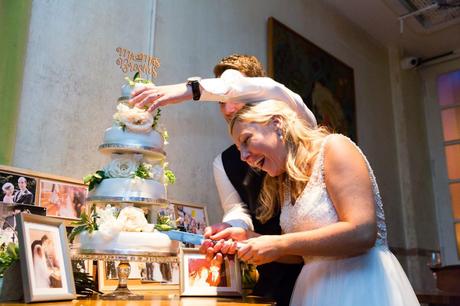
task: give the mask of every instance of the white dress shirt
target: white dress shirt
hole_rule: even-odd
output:
[[[244,77],[238,70],[228,69],[218,78],[201,80],[199,85],[203,88],[200,99],[202,101],[218,101],[225,102],[231,100],[232,102],[253,103],[270,99],[274,99],[285,102],[292,108],[313,127],[317,124],[315,117],[305,104],[300,96],[281,84],[268,77]],[[249,212],[241,198],[227,176],[222,161],[222,153],[215,158],[213,165],[214,176],[224,214],[223,221],[237,227],[241,227],[245,229],[254,230],[253,224]]]
[[[220,78],[206,79],[201,80],[199,85],[203,88],[200,99],[202,101],[216,101],[225,102],[231,100],[232,102],[251,103],[259,102],[270,99],[273,99],[285,102],[298,113],[300,117],[306,120],[309,125],[313,127],[317,124],[315,116],[305,104],[300,96],[281,84],[268,77],[245,77],[238,70],[228,69],[222,74]]]
[[[213,168],[214,177],[224,214],[222,222],[225,222],[234,227],[239,227],[253,231],[254,229],[251,217],[247,208],[236,190],[230,181],[223,166],[222,158],[222,154],[220,154],[214,159]]]

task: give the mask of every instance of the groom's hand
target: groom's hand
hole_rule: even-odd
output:
[[[231,227],[232,226],[228,223],[222,222],[224,223],[219,223],[206,227],[204,231],[204,236],[205,238],[209,238],[213,235],[226,229]]]

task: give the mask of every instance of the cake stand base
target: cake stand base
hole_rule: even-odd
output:
[[[113,292],[101,295],[101,299],[110,300],[141,300],[145,297],[142,295],[135,294],[128,289],[127,284],[128,278],[130,271],[130,265],[128,261],[121,261],[117,267],[118,278],[119,280],[117,288]]]
[[[110,293],[104,294],[100,297],[100,299],[107,300],[143,300],[144,296],[143,295],[139,295],[132,292],[127,288],[122,288],[118,287],[117,289]]]

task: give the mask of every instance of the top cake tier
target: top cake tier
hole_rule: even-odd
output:
[[[127,97],[120,97],[116,112],[113,117],[114,121],[113,125],[105,131],[103,142],[99,147],[100,151],[106,153],[142,153],[150,158],[159,159],[164,159],[166,154],[163,148],[164,144],[165,132],[158,131],[157,124],[159,113],[154,116],[145,110],[136,107],[132,107],[127,104]]]

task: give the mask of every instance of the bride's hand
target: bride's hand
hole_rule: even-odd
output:
[[[280,245],[281,237],[280,235],[264,235],[244,241],[244,245],[238,250],[238,255],[240,259],[247,262],[251,264],[260,265],[278,260],[279,258],[283,256]]]
[[[160,86],[147,85],[134,90],[132,93],[132,97],[129,101],[129,104],[140,108],[147,107],[149,112],[152,112],[159,107],[167,105],[172,104],[180,103],[192,99],[192,93],[191,88],[184,83],[179,84]]]

